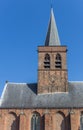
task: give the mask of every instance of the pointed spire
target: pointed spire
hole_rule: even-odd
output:
[[[54,15],[53,10],[53,8],[51,8],[51,13],[50,20],[48,28],[48,30],[45,42],[45,46],[59,46],[60,44],[60,42],[57,28]]]

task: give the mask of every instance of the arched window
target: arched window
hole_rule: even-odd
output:
[[[81,112],[80,119],[80,130],[83,130],[83,112]]]
[[[50,68],[50,55],[48,54],[46,54],[44,60],[44,68]]]
[[[40,117],[39,113],[33,113],[31,120],[31,130],[40,130]]]
[[[8,130],[19,130],[19,119],[15,113],[11,112],[6,116],[5,120],[6,124],[5,129]]]
[[[55,64],[55,68],[61,68],[62,67],[61,62],[61,55],[59,53],[56,55]]]
[[[56,112],[55,120],[56,124],[55,122],[56,126],[56,130],[66,130],[66,127],[65,116],[62,112],[58,112],[57,114]]]

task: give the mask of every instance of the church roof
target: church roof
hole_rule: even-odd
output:
[[[56,23],[53,11],[53,9],[51,9],[51,13],[50,20],[49,24],[46,38],[45,42],[45,46],[56,46],[60,45],[60,42],[58,32]]]
[[[83,82],[69,82],[68,85],[69,91],[67,92],[60,93],[60,92],[45,94],[37,94],[37,84],[27,84],[25,83],[26,84],[10,83],[6,83],[3,93],[1,97],[0,104],[0,108],[80,108],[82,107],[83,109]]]

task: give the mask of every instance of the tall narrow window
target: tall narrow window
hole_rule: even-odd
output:
[[[61,55],[59,53],[56,55],[55,64],[55,68],[62,68],[61,61]]]
[[[55,122],[56,126],[56,130],[66,130],[66,127],[65,116],[62,112],[58,112],[57,114],[56,112]]]
[[[6,125],[5,127],[4,125],[5,129],[6,130],[19,130],[19,119],[15,113],[11,112],[5,117]]]
[[[44,68],[50,68],[50,58],[49,54],[46,54],[44,60]]]
[[[80,130],[83,130],[83,112],[81,112],[80,119]]]
[[[34,113],[32,116],[31,121],[31,130],[40,130],[40,115],[38,113]]]

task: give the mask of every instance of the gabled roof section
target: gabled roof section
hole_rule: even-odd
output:
[[[53,11],[53,8],[51,8],[51,13],[50,20],[49,24],[46,38],[45,42],[45,46],[59,46],[60,44],[60,42],[57,28],[55,19]]]
[[[5,86],[3,93],[1,97],[0,105],[0,109],[2,108],[6,109],[9,108],[7,109],[14,108],[12,109],[17,108],[15,109],[21,108],[19,109],[25,108],[29,109],[29,108],[33,109],[40,108],[44,109],[42,108],[62,108],[60,109],[65,108],[83,108],[83,82],[70,82],[69,81],[68,86],[69,91],[67,92],[59,92],[44,94],[37,94],[37,83],[30,84],[24,83],[7,83]]]

